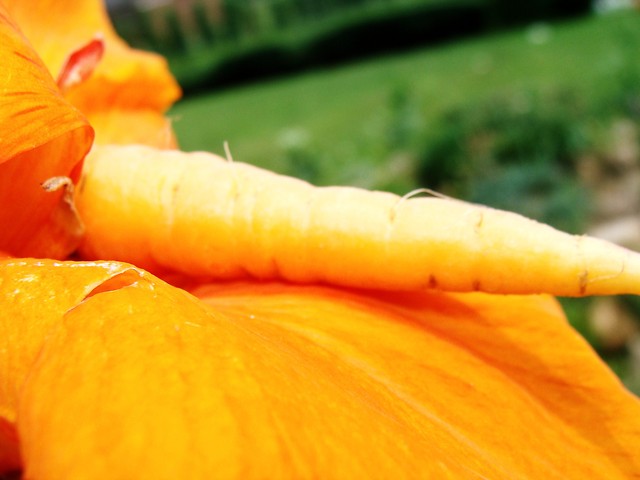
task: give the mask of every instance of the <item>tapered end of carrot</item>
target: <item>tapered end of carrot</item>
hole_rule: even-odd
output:
[[[514,213],[466,203],[433,198],[409,201],[404,215],[399,215],[397,223],[403,223],[401,230],[413,229],[427,208],[440,211],[441,223],[429,237],[428,248],[423,240],[422,248],[413,245],[412,258],[426,264],[440,264],[430,275],[430,286],[453,291],[480,291],[505,294],[531,294],[546,293],[558,296],[574,297],[592,295],[640,294],[640,254],[604,240],[584,235],[572,235]],[[416,271],[405,264],[404,271]],[[429,252],[429,257],[419,255],[423,251]],[[417,281],[427,282],[424,276]]]
[[[576,236],[578,263],[578,267],[583,266],[576,274],[579,295],[640,294],[640,254],[600,239],[586,236]]]

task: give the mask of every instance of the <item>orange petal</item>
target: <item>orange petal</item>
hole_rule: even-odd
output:
[[[640,472],[640,406],[566,322],[555,302],[547,297],[505,297],[480,294],[387,294],[381,297],[326,288],[246,284],[201,287],[196,291],[209,305],[145,273],[139,278],[102,287],[55,321],[21,390],[18,424],[27,478],[168,478],[464,478],[627,479]],[[38,267],[47,270],[74,270],[71,263]]]
[[[99,286],[108,281],[132,271],[129,265],[114,262],[86,263],[77,263],[13,259],[0,260],[0,298],[3,314],[0,323],[0,416],[12,422],[15,421],[19,390],[45,339],[51,329],[58,324],[65,313],[77,305]]]
[[[117,109],[113,108],[90,112],[88,116],[90,122],[96,131],[96,144],[117,144],[121,145],[138,144],[153,146],[162,149],[175,149],[177,144],[171,121],[162,114],[152,109]]]
[[[0,416],[0,474],[5,473],[12,472],[20,470],[22,465],[20,457],[18,439],[14,425]]]
[[[82,115],[62,98],[50,74],[0,4],[0,55],[3,73],[0,77],[0,122],[3,126],[0,148],[0,226],[2,230],[0,249],[16,255],[64,257],[77,246],[76,223],[69,224],[68,207],[63,200],[63,191],[48,193],[41,188],[42,182],[53,176],[70,176],[76,181],[81,162],[92,144],[93,132]]]
[[[154,110],[158,115],[167,110],[180,95],[179,86],[169,71],[165,59],[158,55],[129,48],[117,35],[100,0],[8,0],[8,8],[52,73],[57,76],[63,69],[71,54],[80,50],[98,36],[104,40],[105,55],[96,66],[91,76],[81,83],[70,88],[65,96],[84,113],[90,116],[115,109],[134,110]],[[107,143],[118,142],[119,134],[112,139],[111,130],[99,134],[100,141]]]

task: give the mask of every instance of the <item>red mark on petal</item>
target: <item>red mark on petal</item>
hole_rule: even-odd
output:
[[[104,52],[104,41],[102,36],[98,36],[85,45],[71,53],[65,62],[61,70],[57,80],[58,86],[63,93],[73,86],[78,84],[84,81],[91,75],[101,59]]]

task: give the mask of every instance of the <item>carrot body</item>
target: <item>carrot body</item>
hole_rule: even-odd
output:
[[[453,291],[482,291],[500,293],[548,293],[565,296],[624,293],[640,293],[640,255],[596,238],[573,236],[513,213],[436,197],[403,199],[395,195],[346,187],[315,187],[305,182],[204,153],[185,153],[136,147],[96,147],[87,159],[84,176],[77,190],[77,206],[87,230],[80,254],[85,258],[115,259],[130,262],[157,273],[172,271],[218,279],[250,277],[261,279],[283,279],[298,283],[319,282],[353,287],[396,290],[417,290],[431,288]]]

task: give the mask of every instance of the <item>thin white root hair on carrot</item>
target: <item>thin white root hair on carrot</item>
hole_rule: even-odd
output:
[[[229,142],[225,140],[223,143],[224,153],[225,151],[225,157],[229,163],[234,163],[234,160],[231,153],[229,145]]]
[[[625,271],[627,267],[628,259],[631,252],[630,251],[628,256],[627,254],[627,260],[622,259],[620,265],[620,269],[617,273],[613,273],[606,275],[601,275],[596,277],[592,277],[589,272],[589,271],[585,269],[584,274],[584,280],[581,279],[585,284],[580,286],[583,291],[586,291],[587,287],[591,286],[600,282],[605,282],[609,281],[614,280],[624,275]]]
[[[406,201],[419,195],[425,194],[437,198],[445,200],[458,202],[469,205],[471,208],[464,215],[466,216],[473,215],[477,217],[473,222],[475,226],[474,230],[476,234],[479,234],[483,221],[484,216],[482,211],[479,207],[481,206],[462,200],[451,197],[429,188],[417,188],[407,193],[398,199],[397,203],[392,207],[389,214],[390,221],[392,224],[396,217],[398,209]]]
[[[237,171],[234,167],[235,163],[230,149],[229,142],[225,140],[223,143],[223,147],[225,154],[225,158],[227,162],[231,167],[231,173],[233,177],[234,187],[234,191],[233,195],[237,197],[240,193],[239,184],[239,180]]]
[[[388,290],[417,290],[431,288],[459,292],[479,290],[495,293],[516,294],[548,293],[563,296],[630,293],[640,294],[640,255],[596,238],[572,236],[516,214],[451,199],[415,197],[425,189],[401,197],[388,193],[367,191],[351,187],[315,187],[305,182],[210,154],[163,151],[141,146],[98,146],[87,156],[82,183],[76,198],[80,213],[88,226],[80,254],[86,259],[107,258],[129,262],[158,273],[171,272],[220,279],[251,278]],[[171,214],[155,200],[169,178],[179,182]]]
[[[453,200],[457,200],[440,193],[432,189],[426,188],[417,188],[407,193],[400,197],[390,210],[389,216],[391,221],[395,220],[396,215],[399,208],[407,199],[413,198],[419,195],[424,194],[439,198]]]

